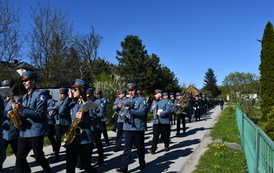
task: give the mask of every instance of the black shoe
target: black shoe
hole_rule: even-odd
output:
[[[176,136],[179,136],[180,134],[181,133],[176,133]]]
[[[128,173],[128,170],[125,168],[120,168],[116,169],[116,172]]]
[[[59,156],[55,156],[52,160],[52,164],[53,163],[59,162]]]
[[[117,152],[121,150],[118,148],[116,148],[112,151]]]
[[[77,165],[77,168],[81,170],[84,170],[84,167],[81,165]]]
[[[155,151],[151,150],[153,149],[148,149],[147,151],[152,154],[155,154]]]
[[[104,161],[102,160],[97,161],[94,165],[94,166],[98,166],[104,163]]]
[[[145,163],[141,164],[140,163],[139,170],[141,170],[141,171],[145,169]]]
[[[134,145],[132,145],[132,149],[136,149],[137,147]]]
[[[165,150],[166,152],[169,151],[169,147],[165,147]]]

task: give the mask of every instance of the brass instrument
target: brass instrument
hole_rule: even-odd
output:
[[[75,118],[70,126],[68,130],[64,135],[64,141],[66,145],[68,145],[72,143],[77,135],[81,135],[82,133],[82,129],[83,128],[79,127],[79,123],[81,119],[79,118]]]
[[[22,124],[23,124],[22,121],[22,116],[18,111],[17,109],[13,109],[13,110],[8,111],[7,115],[10,120],[15,127],[15,128],[19,129]],[[12,103],[15,103],[15,100],[13,95],[8,95]]]
[[[66,145],[68,145],[72,143],[77,135],[81,135],[82,133],[82,129],[79,125],[81,119],[79,118],[75,118],[69,127],[68,131],[64,134],[64,141]],[[86,101],[88,102],[85,102],[82,108],[80,108],[78,112],[85,112],[91,109],[94,109],[97,104],[94,103],[90,101]]]
[[[184,110],[187,105],[185,104],[188,99],[188,95],[186,94],[184,94],[180,100],[179,100],[177,104],[180,104],[180,106],[178,106],[176,105],[174,109],[174,113],[177,114],[181,114]]]
[[[126,114],[129,112],[127,110],[123,110],[126,112],[122,114],[121,113],[120,117],[123,121],[124,120],[128,118],[129,118]],[[131,107],[132,107],[132,104],[129,102],[125,102],[121,104],[122,106]]]

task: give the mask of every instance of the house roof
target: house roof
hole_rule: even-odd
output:
[[[14,64],[16,63],[12,63],[5,61],[0,61],[0,65],[2,65],[4,67],[8,68],[21,69],[25,69],[27,70],[31,69],[35,69],[35,67],[31,65],[26,62],[22,62],[18,63]]]
[[[23,62],[16,64],[14,67],[14,68],[19,69],[34,69],[35,67],[25,62]]]

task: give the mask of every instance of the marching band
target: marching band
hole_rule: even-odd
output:
[[[27,71],[22,74],[22,81],[25,88],[28,92],[22,99],[18,97],[9,95],[4,98],[0,97],[0,111],[2,127],[2,135],[0,135],[0,172],[5,158],[5,150],[9,144],[16,157],[15,168],[15,173],[27,173],[32,171],[26,159],[27,155],[32,150],[37,163],[48,173],[52,171],[43,151],[44,137],[48,136],[53,148],[52,155],[54,155],[52,163],[60,162],[59,153],[64,138],[66,153],[66,173],[74,173],[77,167],[84,170],[89,173],[96,173],[96,166],[100,166],[104,161],[104,148],[101,137],[103,133],[105,140],[105,146],[111,145],[107,135],[106,124],[107,119],[106,110],[108,99],[103,97],[103,90],[97,89],[89,88],[87,82],[77,78],[71,88],[59,88],[59,95],[60,99],[57,101],[52,100],[48,91],[42,91],[36,88],[37,76],[34,72]],[[123,149],[121,164],[116,170],[116,172],[128,172],[128,166],[132,160],[131,153],[133,146],[137,148],[139,165],[139,169],[142,170],[146,168],[145,153],[146,153],[144,141],[147,121],[151,121],[153,125],[152,133],[153,137],[151,147],[146,151],[151,154],[155,154],[157,150],[158,141],[163,140],[164,144],[163,148],[166,153],[170,150],[169,146],[171,130],[171,126],[176,124],[176,135],[180,135],[181,130],[186,134],[186,118],[190,124],[193,118],[198,122],[204,114],[218,103],[216,99],[211,99],[197,95],[193,96],[186,93],[176,93],[176,94],[165,92],[160,89],[155,89],[153,102],[149,103],[148,99],[141,94],[137,83],[128,83],[126,89],[121,89],[117,91],[117,97],[112,105],[114,124],[114,129],[116,136],[113,152],[117,152]],[[98,152],[98,159],[96,165],[91,165],[94,143]],[[15,84],[12,80],[7,79],[2,82],[2,87],[9,87],[11,91]],[[148,119],[148,113],[153,115],[152,121]]]

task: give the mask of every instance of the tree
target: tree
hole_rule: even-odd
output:
[[[13,9],[13,7],[9,0],[0,0],[0,61],[3,61],[3,63],[8,65],[0,66],[0,78],[3,79],[14,79],[18,78],[19,74],[15,73],[13,68],[9,66],[6,62],[10,62],[15,59],[20,61],[20,51],[22,46],[22,42],[20,40],[20,21],[18,13],[18,10]]]
[[[216,98],[220,93],[220,91],[217,85],[217,80],[213,70],[210,67],[207,72],[205,74],[204,85],[203,89],[208,97],[211,97]]]
[[[157,77],[156,70],[159,64],[159,58],[153,54],[150,58],[148,55],[144,45],[142,44],[142,40],[141,40],[136,36],[130,35],[125,38],[125,40],[121,43],[122,51],[117,51],[117,55],[119,55],[115,58],[117,59],[119,63],[118,62],[117,72],[119,75],[124,77],[126,83],[130,82],[134,82],[138,84],[140,89],[144,92],[144,91],[148,93],[152,91],[151,86],[154,86]]]
[[[165,91],[168,92],[177,92],[181,89],[179,89],[179,84],[178,80],[175,76],[175,75],[168,67],[161,65],[157,71],[158,77],[158,79],[154,88],[160,88]]]
[[[88,77],[91,77],[92,81],[95,77],[96,71],[96,63],[95,61],[99,58],[98,55],[98,50],[100,43],[101,45],[102,38],[101,36],[95,33],[95,31],[94,27],[91,27],[91,32],[88,34],[82,34],[78,33],[75,37],[73,43],[74,41],[74,47],[78,53],[81,58],[81,60],[83,63],[83,69],[85,69],[84,73],[81,75],[84,79],[85,74],[92,74]],[[101,58],[100,61],[102,60]]]
[[[12,5],[10,4],[8,0],[0,0],[0,61],[10,61],[14,59],[18,59],[21,47],[21,43],[19,39],[20,35],[20,21],[18,13],[18,10],[13,9]]]
[[[258,98],[254,97],[259,94],[260,86],[259,77],[255,74],[239,72],[229,73],[222,82],[223,84],[222,89],[222,93],[228,94],[230,96],[230,100],[231,100],[235,101],[247,116],[255,123],[257,123],[261,115],[259,111],[258,110]]]
[[[48,87],[55,87],[60,85],[60,81],[65,73],[60,73],[58,68],[63,67],[65,61],[65,57],[68,53],[70,46],[72,38],[72,26],[66,18],[66,16],[61,9],[51,9],[50,5],[43,6],[39,3],[37,8],[31,6],[31,18],[33,19],[34,23],[29,34],[30,53],[30,57],[33,64],[35,66],[39,69],[38,73],[41,79],[40,81],[44,81],[44,85]],[[68,68],[62,69],[64,70]]]
[[[261,76],[260,78],[261,88],[260,90],[261,94],[261,106],[262,116],[260,120],[263,123],[268,121],[267,115],[270,111],[271,110],[271,106],[274,105],[274,94],[273,90],[274,82],[274,48],[274,35],[273,24],[270,22],[268,22],[265,28],[263,36],[261,43],[262,48],[261,51],[261,63],[259,67],[260,72]]]

